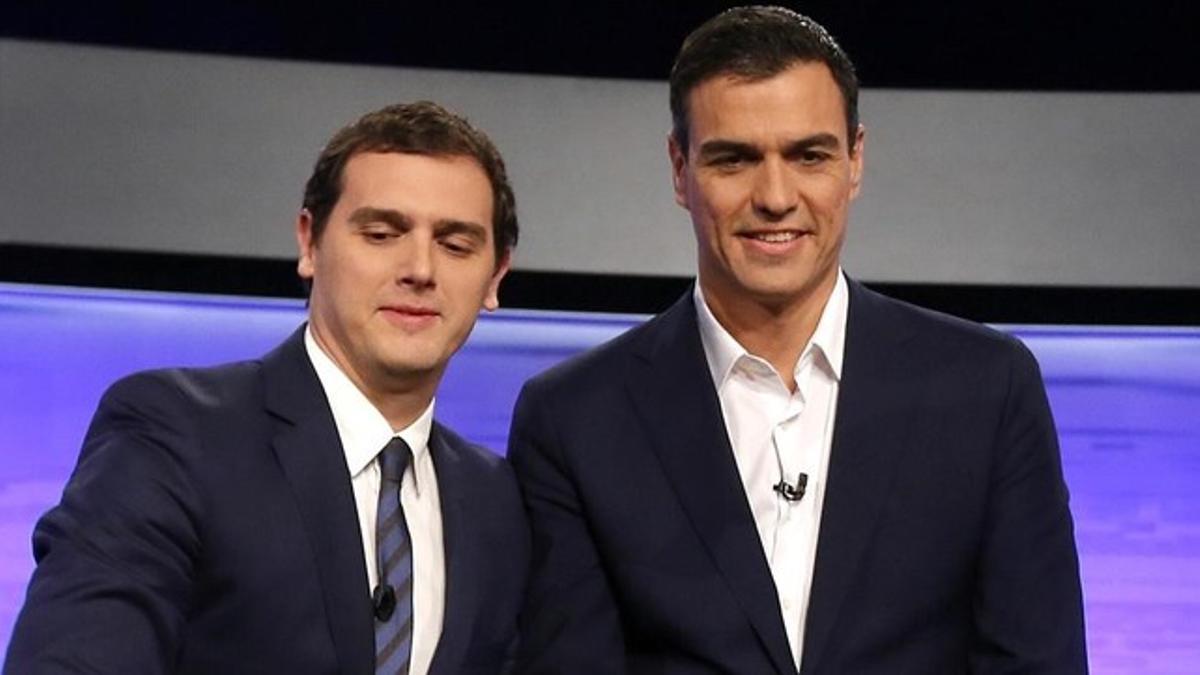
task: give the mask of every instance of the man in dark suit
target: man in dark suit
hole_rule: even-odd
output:
[[[434,392],[450,357],[463,344],[481,308],[492,310],[517,237],[515,206],[502,159],[485,135],[446,109],[426,102],[381,108],[341,130],[324,149],[308,182],[296,228],[300,276],[310,283],[309,322],[264,358],[219,367],[142,372],[116,383],[103,397],[61,502],[40,521],[34,533],[35,572],[9,649],[5,672],[17,675],[52,673],[348,673],[494,673],[504,670],[515,646],[516,620],[529,559],[529,535],[512,469],[501,459],[432,421]]]
[[[692,292],[652,321],[527,383],[516,406],[509,452],[531,517],[534,559],[522,624],[522,673],[1080,673],[1086,671],[1078,566],[1055,432],[1035,360],[1018,341],[986,328],[889,300],[844,277],[838,262],[850,204],[861,187],[865,136],[857,118],[857,82],[850,61],[823,27],[787,9],[735,8],[711,20],[686,39],[671,74],[671,101],[675,124],[669,142],[676,200],[692,217],[698,249],[698,280]]]

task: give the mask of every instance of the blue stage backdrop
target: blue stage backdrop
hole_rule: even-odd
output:
[[[1200,389],[1200,329],[1133,329],[1003,326],[1029,344],[1041,363],[1059,430],[1081,555],[1092,667],[1095,673],[1200,673]],[[32,566],[29,537],[36,518],[57,501],[98,398],[111,381],[134,370],[171,365],[204,365],[258,356],[299,326],[305,313],[299,301],[100,291],[0,284],[0,646],[6,645]],[[465,349],[454,359],[438,396],[437,416],[473,440],[503,453],[511,406],[524,379],[574,353],[620,333],[645,317],[521,311],[503,311],[482,317]]]

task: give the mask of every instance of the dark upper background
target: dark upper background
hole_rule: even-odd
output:
[[[665,80],[675,52],[686,33],[733,2],[547,3],[465,3],[452,0],[307,6],[299,3],[29,2],[0,1],[0,37],[297,60],[520,73]],[[1197,11],[1190,2],[1143,2],[1118,12],[1045,3],[874,3],[812,2],[790,5],[824,23],[854,58],[863,84],[868,88],[1118,92],[1200,92]],[[299,293],[290,277],[291,262],[107,251],[35,250],[12,245],[0,249],[5,280],[266,295]],[[1198,289],[1111,289],[892,285],[884,290],[917,302],[982,321],[1199,324]],[[506,305],[545,308],[654,312],[678,294],[686,279],[602,279],[595,276],[530,272],[509,277]],[[229,279],[287,279],[286,287],[232,287]]]
[[[0,35],[19,38],[278,58],[491,71],[665,80],[676,48],[687,32],[731,2],[509,3],[432,2],[348,3],[120,2],[8,2],[0,4]],[[1120,13],[1073,3],[877,3],[809,2],[790,5],[826,24],[855,60],[863,82],[868,87],[1015,90],[1129,91],[1200,91],[1197,10],[1192,2],[1130,2]]]

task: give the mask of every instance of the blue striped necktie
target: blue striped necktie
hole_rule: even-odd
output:
[[[409,534],[400,500],[401,479],[411,457],[410,447],[400,438],[394,436],[380,454],[381,480],[377,510],[376,539],[379,585],[375,591],[376,620],[375,625],[375,675],[395,675],[408,673],[411,651],[413,614],[412,609],[412,552]]]

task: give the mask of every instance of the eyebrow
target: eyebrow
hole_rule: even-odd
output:
[[[439,236],[444,236],[461,234],[475,240],[480,243],[485,243],[488,238],[488,232],[487,228],[480,224],[475,222],[450,219],[444,219],[436,222],[434,227],[436,232]]]
[[[361,225],[376,222],[382,222],[398,229],[411,225],[411,220],[401,212],[393,209],[385,209],[374,207],[359,207],[352,212],[348,219],[352,224]]]
[[[840,139],[834,134],[825,132],[815,134],[799,139],[788,144],[786,148],[785,152],[796,152],[814,148],[821,148],[831,150],[835,150],[841,147]]]
[[[697,152],[699,158],[710,158],[714,156],[727,154],[747,156],[757,156],[761,154],[758,148],[752,144],[736,141],[724,139],[713,139],[703,142]]]
[[[364,225],[369,223],[382,222],[396,229],[405,229],[412,226],[412,220],[402,212],[392,209],[364,206],[353,211],[348,218],[351,223],[358,225]],[[442,236],[461,234],[482,242],[486,242],[488,238],[488,229],[479,223],[454,219],[440,219],[433,224],[437,235]]]
[[[723,154],[736,154],[754,157],[763,154],[758,146],[746,142],[717,138],[703,142],[698,151],[698,156],[702,158]],[[838,149],[841,145],[840,140],[834,133],[822,132],[788,142],[784,148],[784,154],[791,154],[813,148]]]

